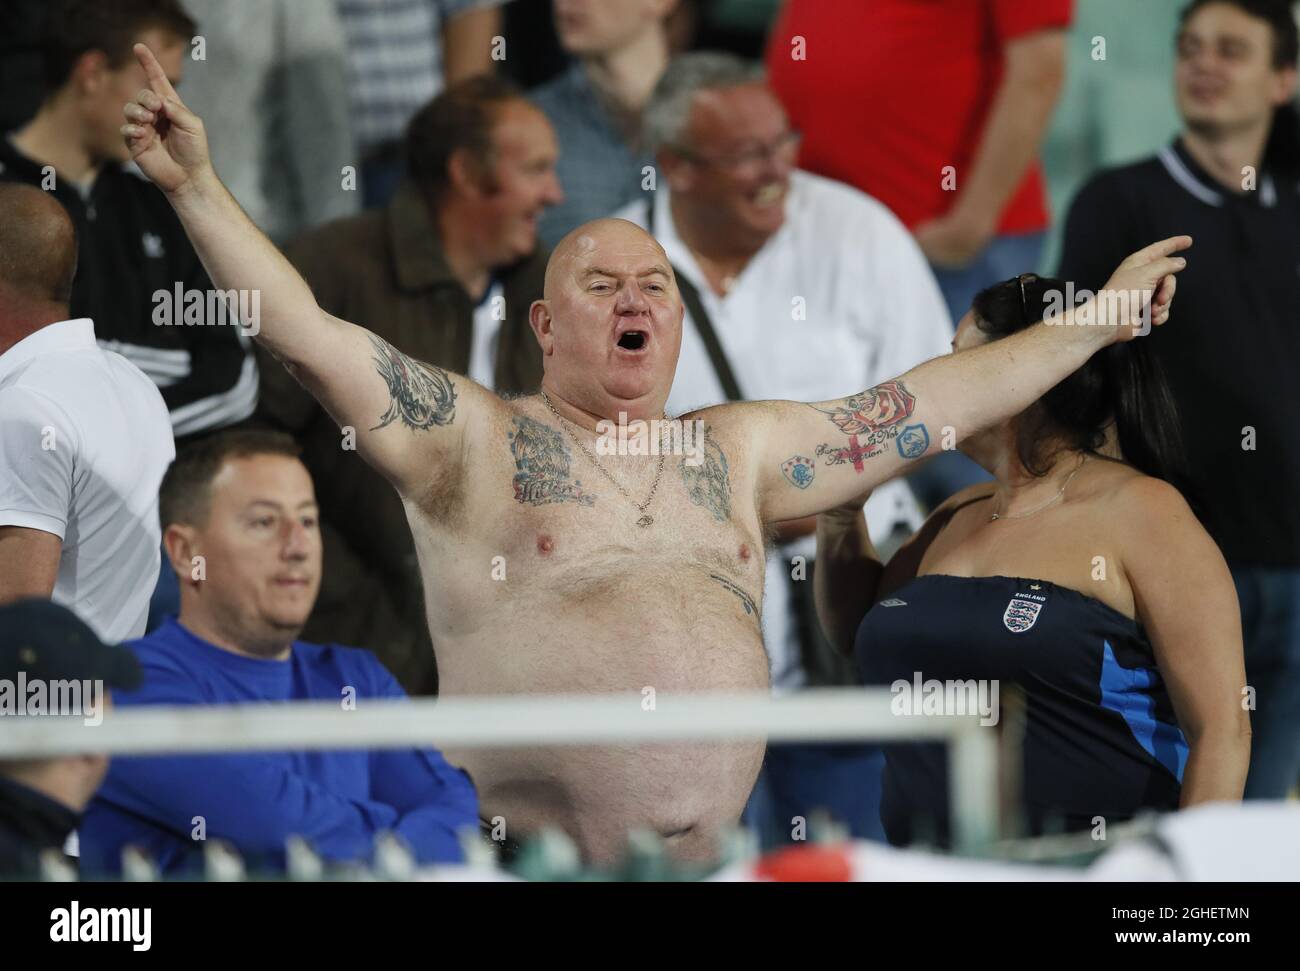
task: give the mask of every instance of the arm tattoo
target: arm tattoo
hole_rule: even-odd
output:
[[[925,455],[930,445],[928,430],[924,424],[918,424],[886,428],[873,432],[861,439],[857,436],[851,436],[849,445],[845,447],[824,442],[816,447],[815,453],[828,466],[852,463],[857,471],[862,471],[862,460],[876,455],[883,451],[887,442],[893,440],[901,457],[905,459],[918,459]]]
[[[574,502],[588,506],[594,503],[596,497],[583,491],[580,481],[570,481],[571,456],[559,431],[531,418],[518,416],[513,419],[514,431],[507,434],[516,467],[516,473],[513,480],[514,497],[517,502],[535,505],[563,502]]]
[[[680,463],[680,472],[691,502],[709,510],[717,521],[726,521],[730,515],[730,490],[728,465],[725,455],[715,439],[711,437],[709,428],[705,425],[704,434],[703,461],[698,465],[693,466],[684,462]]]
[[[863,460],[884,452],[888,442],[897,439],[898,452],[905,458],[919,458],[929,446],[929,438],[924,425],[903,425],[913,413],[916,401],[901,380],[895,379],[845,399],[841,403],[830,409],[809,405],[824,414],[849,440],[847,446],[825,443],[818,445],[815,453],[827,465],[852,464],[856,473],[864,470]]]
[[[915,406],[915,399],[901,380],[891,380],[866,391],[843,399],[843,403],[829,409],[810,406],[826,415],[845,435],[860,435],[882,428],[893,426],[911,416]]]
[[[930,440],[928,432],[924,424],[919,424],[905,426],[901,429],[895,442],[900,455],[905,459],[916,459],[924,455],[929,448]]]
[[[782,473],[786,480],[799,489],[806,489],[811,485],[815,477],[815,460],[802,455],[795,455],[784,462],[781,466]]]
[[[456,393],[450,375],[444,370],[409,357],[372,333],[370,339],[375,351],[374,365],[387,384],[390,396],[390,407],[371,431],[380,429],[398,420],[411,430],[422,431],[435,427],[451,425],[454,421]]]
[[[717,574],[711,573],[710,578],[716,581],[740,599],[746,614],[753,616],[757,619],[759,614],[758,609],[751,597],[740,587],[729,579]]]

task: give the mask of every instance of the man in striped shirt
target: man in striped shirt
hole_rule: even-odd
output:
[[[366,207],[386,205],[402,175],[401,140],[413,115],[450,83],[492,70],[494,39],[501,34],[502,22],[499,8],[505,0],[335,0],[347,43],[353,125],[362,167],[364,203]]]

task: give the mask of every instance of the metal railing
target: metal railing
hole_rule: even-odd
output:
[[[106,711],[101,724],[88,726],[80,716],[0,716],[0,760],[99,752],[115,755],[129,755],[436,746],[440,748],[655,743],[716,739],[765,738],[769,741],[939,741],[950,745],[949,771],[955,849],[971,853],[986,846],[998,836],[998,750],[995,732],[982,727],[978,715],[897,715],[891,709],[889,689],[815,689],[779,697],[761,693],[610,694],[469,696],[403,700],[356,699],[354,708],[332,700],[207,706],[139,706]]]

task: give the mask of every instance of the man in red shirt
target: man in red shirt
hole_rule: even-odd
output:
[[[804,134],[799,167],[851,184],[885,203],[913,233],[932,266],[953,321],[962,319],[976,293],[992,284],[1038,268],[1049,220],[1046,189],[1037,154],[1063,81],[1066,39],[1074,0],[786,0],[771,32],[766,59],[771,85],[785,105],[793,127]],[[909,478],[913,491],[931,509],[964,486],[988,477],[972,463],[956,453],[942,456]]]
[[[800,166],[855,186],[886,203],[913,233],[933,265],[954,320],[961,319],[979,288],[1036,268],[1049,218],[1038,149],[1060,89],[1064,71],[1065,36],[1074,0],[787,0],[772,32],[766,59],[772,84],[804,138]]]

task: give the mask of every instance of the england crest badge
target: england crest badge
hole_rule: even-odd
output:
[[[1043,607],[1042,603],[1013,596],[1004,612],[1003,619],[1005,627],[1013,633],[1023,633],[1034,626]]]

